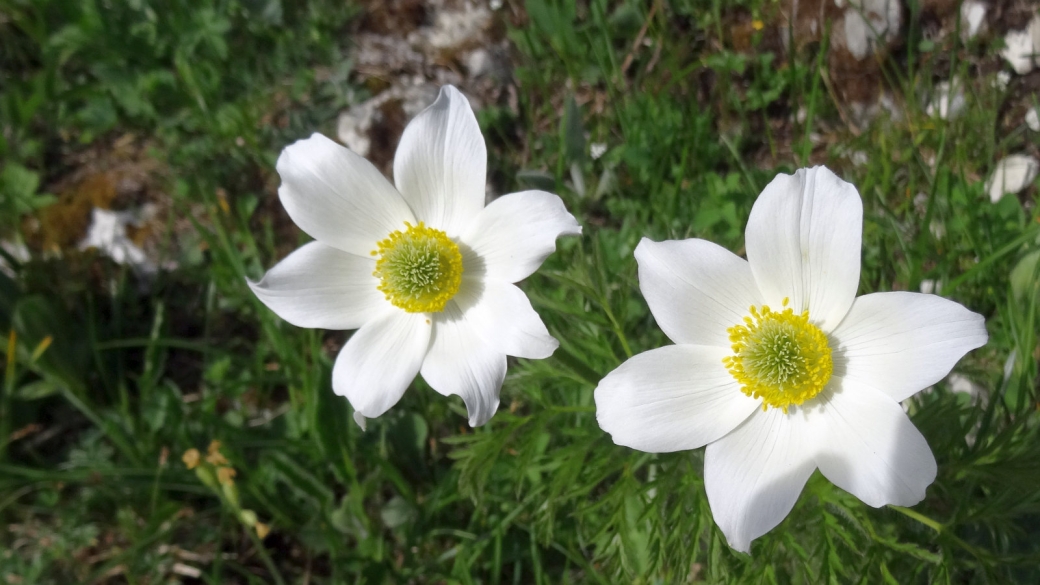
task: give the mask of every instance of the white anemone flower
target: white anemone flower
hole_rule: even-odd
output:
[[[641,289],[659,326],[675,344],[635,355],[603,379],[595,391],[598,422],[617,444],[656,454],[705,446],[704,485],[714,518],[733,549],[748,552],[751,541],[777,526],[789,513],[809,477],[817,468],[832,482],[872,506],[917,504],[936,475],[936,462],[926,442],[898,403],[942,379],[965,353],[987,343],[984,318],[951,301],[934,295],[890,291],[856,297],[860,274],[862,204],[857,189],[822,166],[775,177],[754,204],[746,230],[746,261],[713,243],[698,239],[657,242],[643,239],[635,251]]]
[[[554,250],[557,236],[580,233],[581,229],[558,196],[538,190],[504,195],[485,207],[487,150],[469,101],[455,87],[445,86],[434,103],[407,124],[392,165],[396,189],[369,161],[317,133],[284,149],[277,162],[280,201],[295,224],[316,240],[299,248],[250,285],[257,297],[281,318],[298,327],[356,330],[338,355],[332,373],[334,391],[350,400],[358,425],[380,415],[397,403],[418,372],[437,393],[462,396],[472,427],[486,423],[497,410],[508,355],[530,358],[547,358],[558,346],[523,292],[513,284],[531,275]]]

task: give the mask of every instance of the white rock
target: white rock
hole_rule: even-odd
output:
[[[489,51],[483,48],[479,48],[465,54],[461,59],[469,76],[474,78],[483,76],[491,72],[493,67],[492,57]]]
[[[125,264],[145,274],[152,274],[158,271],[156,266],[146,255],[127,235],[127,225],[140,225],[141,219],[138,214],[127,211],[115,211],[104,209],[94,208],[92,212],[92,220],[86,236],[77,246],[81,250],[95,248],[109,257],[118,264]]]
[[[973,0],[967,0],[961,4],[960,13],[961,25],[961,36],[966,40],[973,38],[985,29],[985,18],[987,9],[984,3]]]
[[[1018,74],[1023,75],[1030,72],[1040,61],[1040,15],[1036,15],[1031,21],[1025,30],[1008,32],[1005,38],[1006,47],[1002,50],[1001,54],[1011,65]]]
[[[928,294],[934,294],[937,290],[941,290],[943,284],[942,281],[937,281],[929,279],[925,279],[920,282],[919,289],[921,293]]]
[[[599,158],[606,153],[608,146],[606,143],[591,143],[589,147],[590,153],[590,157],[594,160]]]
[[[894,97],[892,93],[885,91],[879,98],[878,103],[889,115],[893,121],[902,121],[904,113],[901,105]]]
[[[1040,170],[1040,163],[1032,156],[1020,154],[1016,154],[1007,157],[998,162],[994,172],[985,184],[985,188],[992,202],[996,203],[1006,194],[1017,194],[1031,184]]]
[[[434,49],[444,50],[456,48],[480,38],[483,30],[490,26],[492,15],[489,7],[482,5],[474,5],[466,2],[457,10],[442,9],[437,11],[435,15],[433,26],[423,30],[426,42]]]
[[[965,109],[966,101],[963,91],[959,84],[955,84],[948,81],[944,81],[937,84],[931,101],[926,108],[926,113],[930,116],[937,116],[942,119],[946,120],[950,120],[956,117]]]
[[[862,60],[896,37],[900,33],[902,14],[902,6],[900,0],[849,0],[849,5],[844,14],[844,24],[845,44],[851,54],[858,60]]]
[[[999,71],[996,75],[993,81],[993,86],[1001,90],[1006,90],[1006,89],[1010,82],[1011,74],[1006,71]]]
[[[356,105],[347,110],[340,113],[337,123],[337,135],[341,142],[351,150],[364,158],[368,155],[371,143],[367,133],[371,127],[375,110],[374,100],[370,100]]]
[[[1037,108],[1031,108],[1025,116],[1025,122],[1030,129],[1035,132],[1040,132],[1040,114],[1038,114]]]
[[[27,262],[31,257],[30,251],[24,243],[6,240],[0,242],[0,247],[12,258],[18,262]],[[0,272],[12,278],[16,277],[13,267],[9,265],[5,257],[0,254]]]
[[[439,86],[427,82],[420,77],[403,76],[391,88],[364,102],[353,106],[347,110],[340,113],[337,123],[337,136],[341,142],[353,151],[363,157],[368,156],[371,145],[369,134],[373,124],[381,114],[380,107],[388,101],[399,100],[403,111],[408,119],[413,118],[436,99]]]
[[[956,373],[951,373],[946,380],[950,390],[956,393],[961,393],[969,395],[974,403],[981,399],[985,399],[986,388],[967,377],[962,374]]]

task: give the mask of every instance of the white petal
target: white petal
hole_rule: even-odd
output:
[[[356,329],[375,316],[390,307],[382,293],[378,291],[379,280],[372,275],[375,264],[374,260],[341,251],[318,242],[310,242],[295,251],[269,270],[259,282],[247,281],[254,294],[269,308],[284,320],[299,327],[333,329]]]
[[[467,407],[470,426],[475,427],[485,424],[498,409],[500,389],[506,372],[506,357],[482,341],[455,302],[449,302],[444,311],[433,315],[433,331],[428,353],[421,369],[422,376],[433,389],[445,396],[454,394],[461,396]]]
[[[519,288],[512,284],[464,277],[458,294],[454,298],[469,324],[483,341],[499,353],[533,359],[541,359],[551,356],[560,343],[550,335],[538,314],[534,311],[528,298]]]
[[[366,257],[376,248],[376,243],[393,231],[404,228],[404,222],[415,222],[414,216],[402,197],[371,163],[317,132],[307,139],[297,141],[283,150],[277,162],[277,170],[282,180],[278,195],[290,218],[305,232],[326,245]]]
[[[405,129],[396,152],[394,162],[394,176],[396,185],[419,219],[432,227],[445,231],[449,237],[457,237],[484,206],[485,194],[487,151],[478,123],[467,99],[452,85],[443,86],[436,101],[412,120]]]
[[[765,189],[752,208],[746,231],[746,250],[751,269],[767,303],[775,310],[786,296],[796,312],[809,309],[811,320],[827,332],[838,325],[853,302],[859,283],[862,222],[862,202],[854,186],[842,180],[824,167],[798,170],[794,175],[778,175]]]
[[[367,430],[367,419],[359,411],[354,411],[353,418],[355,422],[363,431]]]
[[[752,541],[778,525],[792,509],[803,487],[815,468],[813,446],[809,440],[808,427],[798,418],[802,415],[794,408],[788,416],[781,409],[771,408],[764,412],[758,410],[733,432],[708,445],[705,452],[704,477],[708,500],[716,523],[726,536],[730,546],[739,551],[748,552]]]
[[[952,301],[934,295],[906,292],[887,292],[865,295],[856,299],[846,318],[832,333],[832,338],[837,344],[834,375],[869,385],[889,395],[898,403],[924,388],[937,382],[947,375],[959,359],[969,351],[985,344],[988,338],[983,317]]]
[[[352,336],[337,358],[333,370],[333,388],[337,395],[346,396],[357,413],[366,418],[378,417],[397,403],[419,370],[429,344],[431,329],[425,313],[411,313],[392,307],[377,318],[365,324]]]
[[[556,239],[562,235],[580,235],[581,228],[558,196],[542,191],[525,191],[500,197],[487,206],[467,228],[461,239],[472,250],[481,266],[476,269],[490,279],[511,283],[524,279],[533,273],[556,248]]]
[[[820,398],[820,414],[816,437],[818,453],[815,460],[823,474],[834,484],[851,493],[870,506],[877,507],[890,504],[910,507],[924,499],[926,488],[935,480],[937,468],[935,460],[925,440],[897,402],[874,388],[848,380],[836,380]]]
[[[761,305],[762,299],[747,262],[722,247],[704,240],[693,239],[656,242],[643,238],[634,253],[638,266],[640,288],[659,326],[675,343],[730,347],[727,329],[742,322],[752,305]]]
[[[721,362],[728,353],[726,349],[706,346],[674,345],[654,349],[634,356],[601,380],[595,391],[597,419],[601,428],[611,435],[614,443],[647,452],[660,453],[698,448],[729,433],[761,406],[761,401],[748,398]]]

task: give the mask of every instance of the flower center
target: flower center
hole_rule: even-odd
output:
[[[819,394],[831,378],[833,367],[832,352],[825,334],[809,321],[808,310],[796,315],[787,305],[789,300],[784,299],[782,312],[776,312],[763,305],[761,310],[752,305],[749,317],[745,317],[744,322],[728,329],[733,355],[725,358],[723,362],[731,374],[741,385],[742,392],[751,397],[763,399],[763,410],[770,406],[780,408],[786,413],[789,406],[801,404]]]
[[[427,227],[421,222],[414,226],[406,222],[407,229],[395,231],[378,243],[378,250],[372,252],[373,256],[379,255],[373,275],[381,279],[378,288],[393,305],[412,313],[441,311],[449,300],[458,292],[462,274],[462,257],[458,247],[443,231]]]

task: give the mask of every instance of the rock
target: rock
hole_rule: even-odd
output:
[[[942,119],[947,120],[951,120],[957,117],[966,107],[966,100],[962,89],[959,84],[948,81],[944,81],[937,84],[934,91],[933,96],[926,108],[926,113],[930,116],[937,116]]]
[[[1037,108],[1032,108],[1026,113],[1024,121],[1031,130],[1035,132],[1040,132],[1040,114],[1038,114]]]
[[[133,242],[128,235],[127,227],[141,225],[154,211],[146,204],[140,213],[128,211],[115,211],[94,207],[92,214],[92,219],[86,236],[77,246],[82,250],[95,248],[112,259],[115,263],[128,265],[141,275],[155,274],[158,270],[156,265],[148,258],[144,251]]]
[[[354,106],[340,113],[337,124],[337,137],[349,148],[362,157],[368,157],[371,151],[372,141],[371,133],[374,127],[378,127],[383,120],[385,106],[392,102],[398,102],[405,118],[410,120],[435,100],[439,89],[437,84],[425,82],[420,78],[408,78],[400,80],[389,89],[372,98]]]
[[[1040,15],[1036,15],[1030,22],[1026,29],[1019,31],[1009,31],[1005,37],[1006,47],[1002,50],[1001,54],[1019,75],[1028,74],[1040,61]]]
[[[8,240],[0,241],[0,248],[15,261],[21,263],[29,261],[31,257],[30,251],[24,243]],[[0,255],[0,272],[11,278],[15,278],[16,276],[14,269],[7,261],[4,255]]]
[[[985,16],[988,9],[984,3],[973,0],[966,0],[961,4],[960,11],[960,28],[962,39],[968,40],[973,38],[985,30],[986,26]]]
[[[1040,170],[1040,162],[1031,156],[1022,154],[1015,154],[1007,157],[998,162],[993,173],[986,183],[985,188],[992,202],[996,203],[1006,194],[1017,194],[1032,183]]]
[[[876,52],[898,37],[902,22],[902,6],[899,0],[849,0],[849,5],[844,14],[844,40],[846,48],[856,59],[861,60]]]

